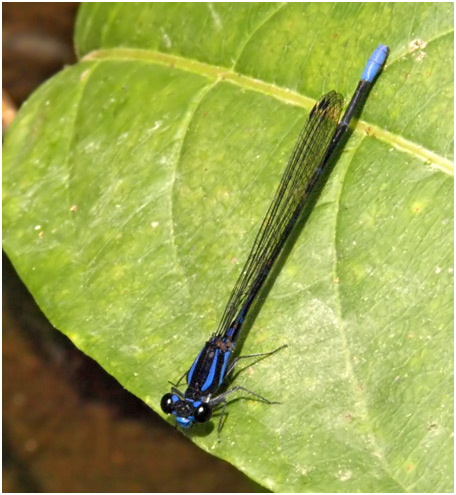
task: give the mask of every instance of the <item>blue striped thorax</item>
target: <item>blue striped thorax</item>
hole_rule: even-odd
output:
[[[212,337],[205,345],[193,363],[187,375],[187,389],[185,393],[185,397],[194,398],[202,392],[206,395],[211,393],[218,389],[222,383],[226,372],[228,361],[234,348],[234,344],[229,337],[225,336]]]

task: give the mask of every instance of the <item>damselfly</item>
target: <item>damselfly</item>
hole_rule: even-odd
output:
[[[367,64],[353,96],[340,122],[343,100],[341,95],[333,91],[326,94],[315,104],[301,132],[279,185],[254,242],[247,260],[235,285],[216,331],[205,344],[186,374],[187,389],[183,392],[174,387],[161,399],[161,406],[163,411],[176,417],[177,424],[183,428],[189,428],[195,423],[201,423],[209,420],[215,407],[223,405],[218,426],[219,435],[228,397],[236,391],[242,391],[269,404],[272,402],[240,385],[223,391],[228,378],[240,359],[251,357],[263,357],[273,354],[285,346],[270,352],[236,357],[235,348],[241,334],[246,319],[285,244],[298,221],[333,153],[347,129],[355,112],[360,109],[377,75],[384,63],[389,51],[385,45],[379,45],[372,55]]]

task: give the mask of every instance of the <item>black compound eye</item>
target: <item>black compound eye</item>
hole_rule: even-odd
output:
[[[172,399],[173,395],[174,394],[168,393],[162,397],[161,402],[161,407],[163,411],[167,414],[173,413],[174,409],[174,403]]]
[[[200,423],[208,421],[211,417],[212,415],[212,411],[211,407],[207,404],[203,403],[195,410],[194,415],[195,421]]]

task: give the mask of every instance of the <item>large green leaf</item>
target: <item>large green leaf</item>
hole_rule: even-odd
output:
[[[340,155],[332,175],[259,312],[243,348],[244,353],[268,351],[288,342],[288,348],[244,371],[235,382],[279,402],[281,406],[243,400],[232,402],[219,445],[211,427],[195,428],[189,435],[198,445],[227,460],[270,489],[280,491],[452,491],[452,288],[453,4],[141,4],[107,3],[82,5],[76,29],[76,46],[82,60],[43,85],[21,110],[6,139],[4,151],[4,247],[26,285],[52,323],[128,388],[159,412],[160,398],[188,367],[219,318],[307,113],[320,94],[334,88],[349,98],[371,51],[381,42],[391,47],[387,66],[374,87],[357,128]]]

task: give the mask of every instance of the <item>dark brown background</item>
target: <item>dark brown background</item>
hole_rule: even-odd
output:
[[[50,325],[4,255],[3,264],[3,492],[248,492],[262,490],[230,465],[204,453],[136,398],[125,390],[95,362],[77,350],[68,339]],[[3,3],[3,88],[18,108],[38,85],[60,70],[63,65],[76,62],[71,40],[78,3]]]

